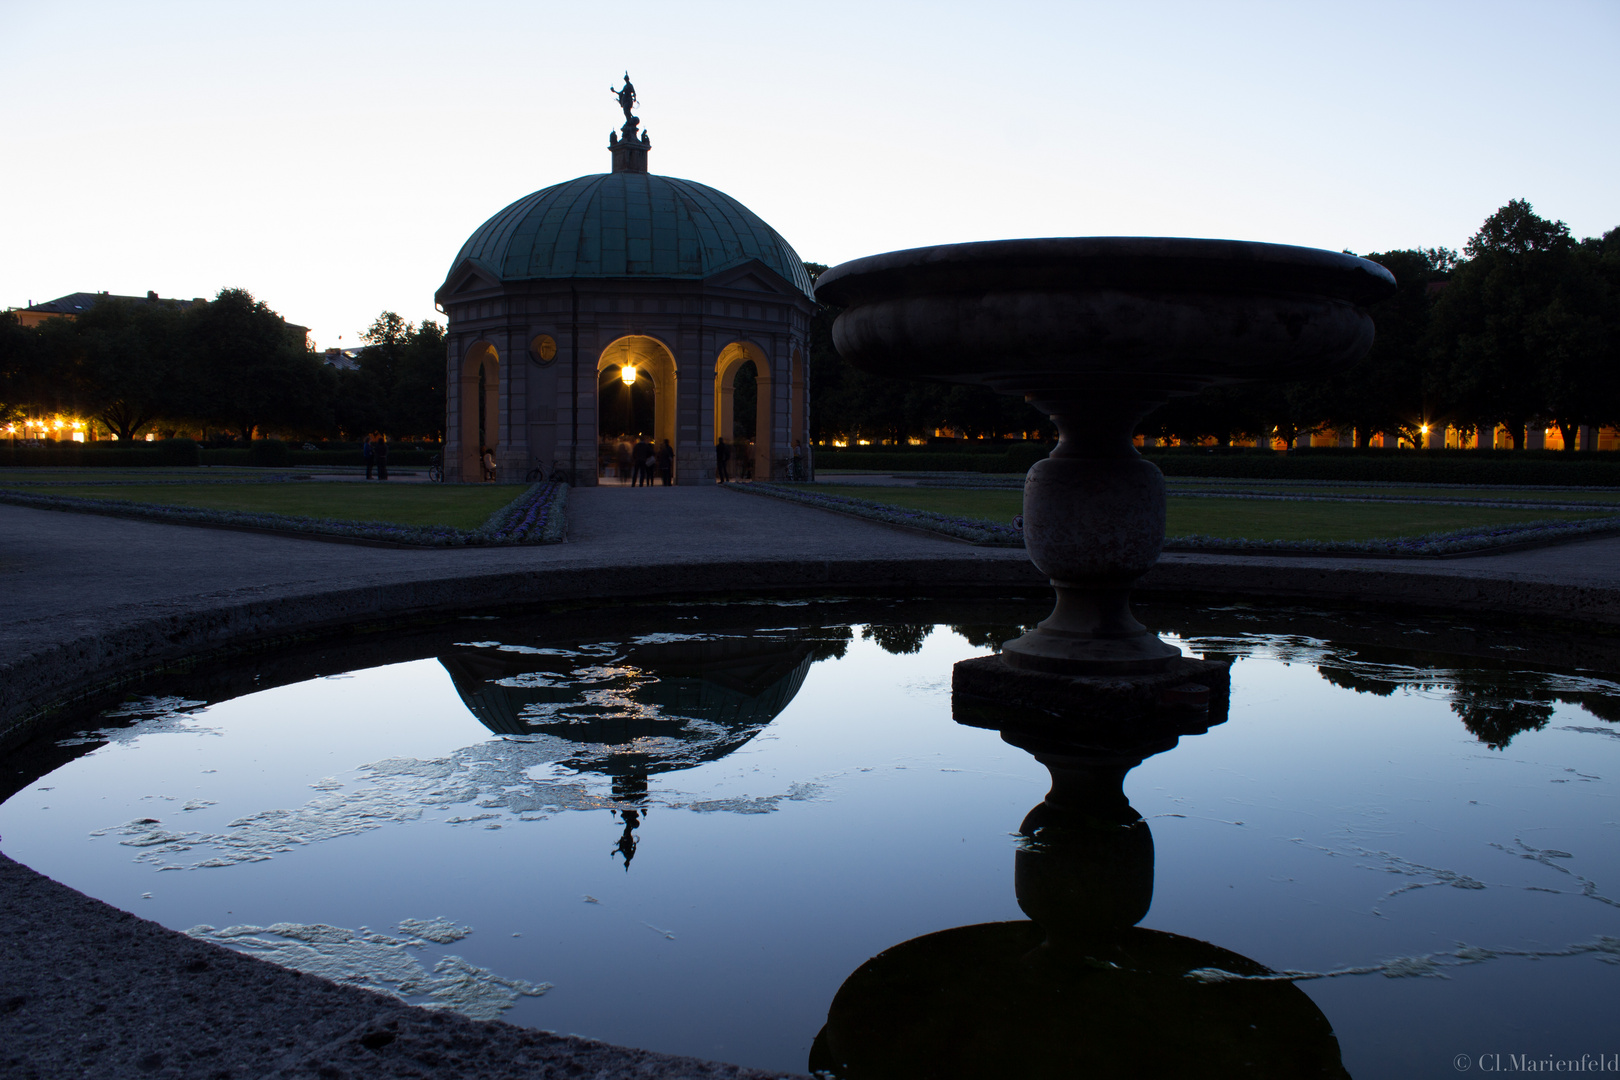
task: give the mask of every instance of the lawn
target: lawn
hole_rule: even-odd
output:
[[[360,482],[305,482],[226,484],[216,483],[91,486],[29,486],[15,482],[3,485],[16,490],[66,497],[116,499],[136,502],[355,521],[383,522],[411,526],[447,526],[471,530],[479,528],[492,514],[527,490],[521,485],[367,484]]]
[[[1567,520],[1593,517],[1593,512],[1433,505],[1295,501],[1231,498],[1179,498],[1172,494],[1168,500],[1168,537],[1196,534],[1221,538],[1261,540],[1373,540],[1538,520]],[[989,489],[963,490],[861,485],[816,485],[814,491],[955,516],[1006,523],[1023,511],[1021,491]]]

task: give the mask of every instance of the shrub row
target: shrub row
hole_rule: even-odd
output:
[[[1488,456],[1469,451],[1342,453],[1297,452],[1287,455],[1270,453],[1221,455],[1168,453],[1148,455],[1167,476],[1264,479],[1539,486],[1620,486],[1620,461],[1608,456],[1582,455],[1572,460],[1541,454],[1508,457],[1487,451]]]
[[[344,449],[304,450],[278,440],[257,440],[244,446],[218,449],[205,449],[189,438],[135,444],[99,443],[60,443],[38,447],[27,447],[0,441],[0,467],[56,466],[61,467],[146,467],[202,465],[285,468],[295,466],[362,466],[365,460],[357,444],[337,444]],[[390,444],[389,467],[424,467],[440,451],[436,444]]]
[[[1176,448],[1146,452],[1167,476],[1294,480],[1367,481],[1538,486],[1620,486],[1620,455],[1612,452],[1571,454],[1555,451],[1488,451],[1308,450],[1282,454],[1264,450],[1218,451]],[[815,461],[818,471],[859,470],[903,472],[941,472],[1022,473],[1048,453],[1050,446],[1021,442],[998,454],[817,450]]]
[[[0,443],[0,467],[39,466],[124,467],[194,465],[199,463],[199,447],[193,440],[182,438],[135,445],[58,443],[41,447],[22,447],[13,442]]]

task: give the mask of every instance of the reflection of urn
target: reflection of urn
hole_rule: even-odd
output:
[[[1014,868],[1017,900],[1031,920],[984,924],[931,933],[890,948],[862,965],[840,988],[811,1050],[809,1068],[850,1080],[877,1078],[1193,1076],[1206,1077],[1344,1077],[1338,1045],[1326,1018],[1303,992],[1256,962],[1203,941],[1135,926],[1151,906],[1155,865],[1151,832],[1123,794],[1123,778],[1137,763],[1224,719],[1224,687],[1214,685],[1210,708],[1177,703],[1137,717],[1127,728],[1083,715],[1067,717],[1062,738],[1052,717],[1034,717],[956,696],[957,720],[977,726],[999,724],[1004,739],[1033,753],[1053,775],[1051,792],[1024,820]]]
[[[1161,471],[1136,453],[1131,440],[1136,423],[1165,400],[1215,384],[1325,374],[1357,360],[1372,345],[1373,327],[1365,306],[1394,292],[1394,278],[1369,260],[1313,249],[1233,241],[1109,237],[998,241],[891,252],[842,264],[819,277],[817,299],[845,307],[832,332],[840,354],[874,373],[975,384],[1024,396],[1057,423],[1060,444],[1027,476],[1023,514],[1026,545],[1033,563],[1050,578],[1058,596],[1055,610],[1037,629],[1005,645],[1003,659],[1015,667],[1073,675],[1128,675],[1166,671],[1178,653],[1134,620],[1128,590],[1156,561],[1165,533],[1165,490]]]

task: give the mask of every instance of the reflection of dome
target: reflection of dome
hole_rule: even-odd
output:
[[[785,240],[753,212],[720,191],[696,182],[640,172],[616,172],[585,176],[532,193],[503,209],[474,232],[452,262],[452,273],[468,259],[501,282],[550,279],[651,277],[700,279],[756,259],[809,297],[813,287],[802,261]]]
[[[794,698],[816,656],[816,642],[788,637],[702,636],[644,641],[619,650],[512,649],[495,646],[440,657],[467,707],[489,730],[506,735],[548,735],[600,747],[606,754],[591,755],[590,771],[651,773],[687,767],[724,756],[769,724]]]

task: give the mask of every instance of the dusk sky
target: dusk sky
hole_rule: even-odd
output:
[[[1234,237],[1366,252],[1413,246],[1461,247],[1488,214],[1515,197],[1588,237],[1620,225],[1620,2],[1596,2],[1128,3],[817,3],[286,2],[0,3],[0,94],[10,120],[0,194],[8,219],[0,249],[0,308],[82,291],[193,297],[240,285],[312,332],[317,346],[350,345],[385,307],[414,320],[438,318],[431,299],[465,237],[507,203],[542,187],[609,168],[607,136],[623,120],[608,88],[630,69],[655,172],[717,186],[765,218],[808,260],[831,263],[895,248],[1000,237],[1126,234]]]

